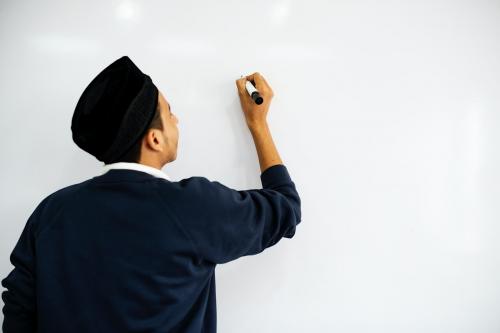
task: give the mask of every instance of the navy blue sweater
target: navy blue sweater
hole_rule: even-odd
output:
[[[292,238],[301,219],[300,198],[285,166],[280,164],[270,167],[260,174],[263,189],[234,190],[216,181],[196,176],[172,182],[138,170],[113,169],[101,175],[56,191],[41,201],[29,218],[10,257],[14,269],[1,281],[6,290],[2,292],[4,320],[2,327],[5,332],[75,333],[82,332],[216,332],[216,309],[215,266],[248,255],[254,255],[275,244],[283,237]]]

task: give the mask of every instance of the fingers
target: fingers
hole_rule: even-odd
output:
[[[255,73],[246,76],[246,79],[252,82],[257,89],[261,88],[261,87],[263,83],[262,77],[259,72],[253,72]]]
[[[241,95],[244,95],[246,80],[246,78],[244,77],[241,78],[236,80],[236,85],[238,89],[238,93]]]
[[[248,80],[255,84],[256,89],[262,91],[262,90],[266,90],[268,92],[272,95],[274,95],[274,94],[270,86],[263,76],[258,72],[254,72],[254,73],[247,76],[246,77],[247,81]]]
[[[264,77],[260,75],[261,78],[263,82],[267,88],[268,90],[271,94],[271,95],[275,95],[274,94],[272,89]]]
[[[270,94],[271,96],[275,96],[274,95],[273,91],[268,83],[264,78],[259,72],[253,72],[255,73],[240,78],[236,80],[236,84],[238,88],[238,90],[240,94],[244,94],[246,88],[245,85],[247,80],[252,82],[256,88],[257,90]]]

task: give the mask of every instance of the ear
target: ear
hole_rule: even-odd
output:
[[[162,139],[160,131],[157,129],[148,129],[147,133],[144,139],[145,139],[145,143],[148,148],[152,150],[162,151]]]

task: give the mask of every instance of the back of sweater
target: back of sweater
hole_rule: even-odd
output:
[[[10,258],[14,268],[1,284],[8,289],[2,293],[4,320],[2,328],[6,332],[216,332],[215,266],[248,255],[254,255],[275,244],[283,237],[292,238],[301,219],[300,198],[285,166],[280,164],[267,168],[261,175],[263,188],[238,191],[203,177],[190,177],[174,183],[137,170],[115,169],[81,183],[66,187],[46,197],[30,216]]]

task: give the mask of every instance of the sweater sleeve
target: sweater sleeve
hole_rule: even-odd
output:
[[[34,225],[39,216],[41,208],[46,201],[45,199],[35,210],[31,215],[26,223],[22,232],[10,256],[10,260],[14,267],[12,271],[1,282],[2,286],[6,288],[2,293],[4,320],[2,326],[3,332],[36,332],[36,288],[35,265],[36,261],[35,256],[35,236]]]
[[[189,197],[184,211],[183,218],[181,222],[201,258],[217,264],[225,263],[236,259],[242,256],[257,254],[277,243],[282,237],[290,238],[294,236],[297,224],[301,222],[301,201],[298,193],[285,165],[279,164],[270,167],[263,171],[260,176],[263,189],[238,190],[232,189],[216,181],[211,181],[204,177],[193,177],[182,180],[180,184],[186,189]]]

